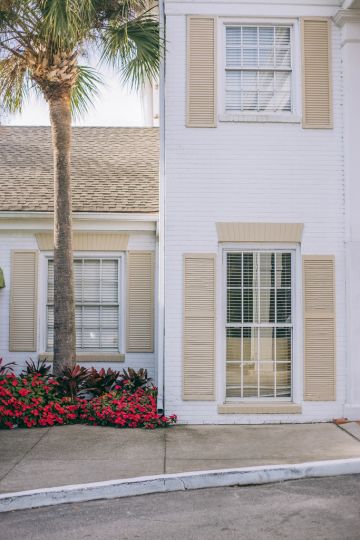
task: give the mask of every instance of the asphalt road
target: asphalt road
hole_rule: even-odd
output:
[[[153,495],[114,500],[65,505],[0,514],[0,540],[101,540],[131,540],[136,539],[153,540],[265,540],[278,539],[305,540],[360,540],[360,475],[295,481],[262,486],[223,488]]]

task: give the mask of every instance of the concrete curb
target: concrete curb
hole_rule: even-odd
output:
[[[200,489],[207,488],[241,485],[254,485],[313,477],[321,477],[354,474],[360,474],[360,458],[309,462],[297,464],[272,465],[183,473],[158,475],[119,480],[114,480],[84,484],[79,484],[2,494],[0,498],[0,512],[77,502],[83,502],[93,500],[119,498],[148,494]]]

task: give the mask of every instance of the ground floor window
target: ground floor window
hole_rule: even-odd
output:
[[[78,351],[89,350],[98,350],[117,351],[119,347],[119,259],[95,258],[74,258],[74,267],[75,296],[76,310],[76,346]],[[54,314],[53,300],[54,290],[54,268],[52,260],[48,260],[47,324],[47,350],[53,350],[53,336]]]
[[[229,251],[226,255],[226,398],[275,399],[291,399],[291,386],[293,335],[293,274],[292,251]]]

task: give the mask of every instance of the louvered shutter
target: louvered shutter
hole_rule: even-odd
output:
[[[215,57],[216,27],[216,19],[213,17],[197,17],[189,16],[187,22],[187,127],[215,127],[216,123],[216,61]]]
[[[212,254],[186,254],[184,264],[184,336],[183,353],[184,357],[183,372],[183,400],[215,400],[215,271],[216,257]]]
[[[16,352],[32,352],[37,350],[37,304],[38,258],[37,251],[23,250],[14,250],[11,255],[11,288],[10,311],[10,321],[9,350]]]
[[[330,21],[327,19],[315,18],[311,19],[305,18],[302,21],[302,51],[303,67],[302,71],[303,83],[303,128],[332,128],[332,110],[331,65],[331,32]]]
[[[154,348],[154,256],[153,252],[143,251],[134,251],[128,253],[127,290],[127,352],[153,352]]]
[[[335,261],[333,256],[304,256],[303,261],[304,296],[304,399],[310,401],[330,401],[335,400],[336,365],[335,324],[335,285],[334,281]]]

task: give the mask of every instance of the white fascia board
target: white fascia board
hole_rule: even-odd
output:
[[[309,2],[296,3],[282,2],[266,3],[253,0],[252,2],[240,3],[235,0],[225,0],[220,3],[219,0],[167,0],[165,6],[166,15],[176,16],[193,15],[202,15],[211,13],[214,16],[228,17],[241,16],[241,18],[249,18],[263,20],[270,18],[296,18],[304,16],[312,16],[333,17],[341,6],[341,0],[327,0],[325,1],[317,0]]]
[[[124,214],[112,213],[73,213],[73,226],[74,230],[95,231],[148,231],[155,232],[158,220],[158,214],[122,213]],[[15,212],[11,211],[7,212],[4,211],[0,213],[0,230],[14,230],[41,231],[53,229],[53,212]]]

